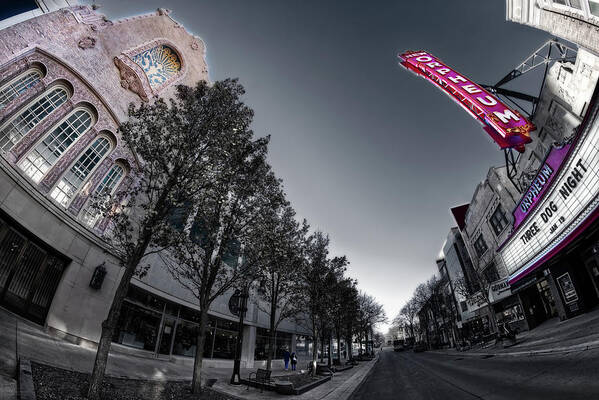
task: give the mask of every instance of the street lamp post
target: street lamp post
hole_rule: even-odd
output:
[[[233,372],[230,382],[232,384],[241,384],[240,372],[241,356],[242,349],[243,325],[244,317],[247,310],[247,301],[249,297],[249,285],[245,284],[242,288],[242,290],[237,289],[230,299],[229,304],[230,311],[235,315],[239,315],[238,333],[236,345],[236,349]]]

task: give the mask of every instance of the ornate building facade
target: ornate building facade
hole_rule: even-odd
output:
[[[112,22],[89,6],[62,7],[57,0],[51,8],[15,17],[0,33],[0,304],[63,336],[79,342],[96,342],[100,335],[100,325],[107,313],[121,274],[117,258],[99,237],[108,224],[89,208],[90,195],[99,190],[114,191],[130,182],[129,172],[137,160],[125,147],[118,131],[119,123],[126,119],[128,105],[173,95],[176,84],[194,85],[198,80],[209,80],[203,40],[188,32],[164,10]],[[172,280],[157,261],[144,280],[134,279],[114,342],[165,357],[188,356],[195,352],[196,306],[192,295]],[[217,300],[211,312],[211,326],[204,355],[215,360],[233,359],[237,332],[236,318],[228,309],[229,294]],[[265,358],[266,315],[255,306],[248,313],[244,334],[243,362],[248,366]],[[285,322],[277,336],[277,347],[309,351],[307,338],[298,338],[299,326]],[[93,276],[105,270],[105,277],[100,288],[93,284]]]

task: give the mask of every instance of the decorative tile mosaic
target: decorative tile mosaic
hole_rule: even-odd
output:
[[[133,61],[141,67],[145,73],[152,88],[154,89],[159,87],[163,84],[170,78],[178,74],[181,70],[181,62],[177,53],[171,48],[165,45],[159,45],[157,46],[142,52],[132,57]]]

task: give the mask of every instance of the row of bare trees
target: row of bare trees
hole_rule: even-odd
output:
[[[457,337],[458,333],[455,327],[456,313],[455,303],[451,293],[447,293],[444,289],[446,282],[434,275],[431,278],[417,286],[412,296],[401,309],[393,320],[391,329],[395,332],[402,332],[404,335],[414,339],[421,337],[430,345],[439,341],[441,337],[441,331],[448,326],[451,327],[453,338]]]
[[[441,330],[445,329],[455,343],[465,340],[464,334],[457,326],[460,314],[457,298],[466,299],[469,303],[488,308],[490,331],[497,332],[497,323],[489,293],[492,280],[486,278],[481,272],[473,270],[469,280],[461,277],[450,282],[447,274],[434,275],[425,282],[417,286],[412,296],[401,309],[392,322],[391,330],[393,334],[401,334],[415,339],[419,337],[424,340],[430,345],[436,345],[441,337]]]
[[[175,97],[168,101],[160,100],[129,109],[129,120],[120,127],[120,134],[137,161],[129,175],[131,183],[113,193],[97,193],[92,200],[96,215],[109,225],[103,237],[120,260],[122,275],[107,317],[104,321],[87,397],[91,400],[99,400],[111,341],[133,276],[142,276],[159,260],[176,281],[195,296],[200,314],[192,386],[193,393],[201,392],[203,352],[208,324],[208,312],[214,300],[235,288],[248,287],[260,309],[268,315],[270,328],[268,369],[275,354],[275,334],[282,321],[292,319],[305,325],[314,337],[313,360],[317,358],[318,342],[322,344],[335,336],[339,344],[342,338],[351,346],[354,336],[362,343],[376,324],[384,320],[383,308],[371,297],[358,291],[356,281],[346,276],[347,257],[329,257],[329,236],[319,231],[311,233],[307,221],[299,221],[267,159],[269,137],[255,138],[250,127],[254,112],[243,103],[244,88],[235,80],[225,80],[209,84],[200,81],[195,87],[179,86]],[[227,265],[222,260],[238,255],[236,265]]]

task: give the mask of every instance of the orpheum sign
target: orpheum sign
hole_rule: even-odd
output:
[[[570,149],[570,144],[559,147],[553,147],[540,168],[538,173],[532,181],[528,189],[513,212],[514,220],[513,228],[517,229],[524,219],[537,203],[541,199],[556,175],[559,168]],[[542,220],[546,220],[552,216],[554,207],[550,206],[542,216]]]
[[[524,152],[524,145],[531,142],[530,134],[535,128],[533,124],[527,120],[515,110],[508,107],[487,91],[454,70],[426,51],[409,51],[399,55],[401,65],[420,76],[428,80],[447,94],[472,116],[482,124],[483,128],[502,149],[513,148],[521,152]]]
[[[510,275],[508,284],[512,284],[542,265],[583,232],[599,215],[599,123],[597,119],[597,106],[594,106],[585,119],[581,130],[573,143],[560,148],[553,148],[520,202],[514,211],[514,229],[510,236],[500,247],[498,251]]]

